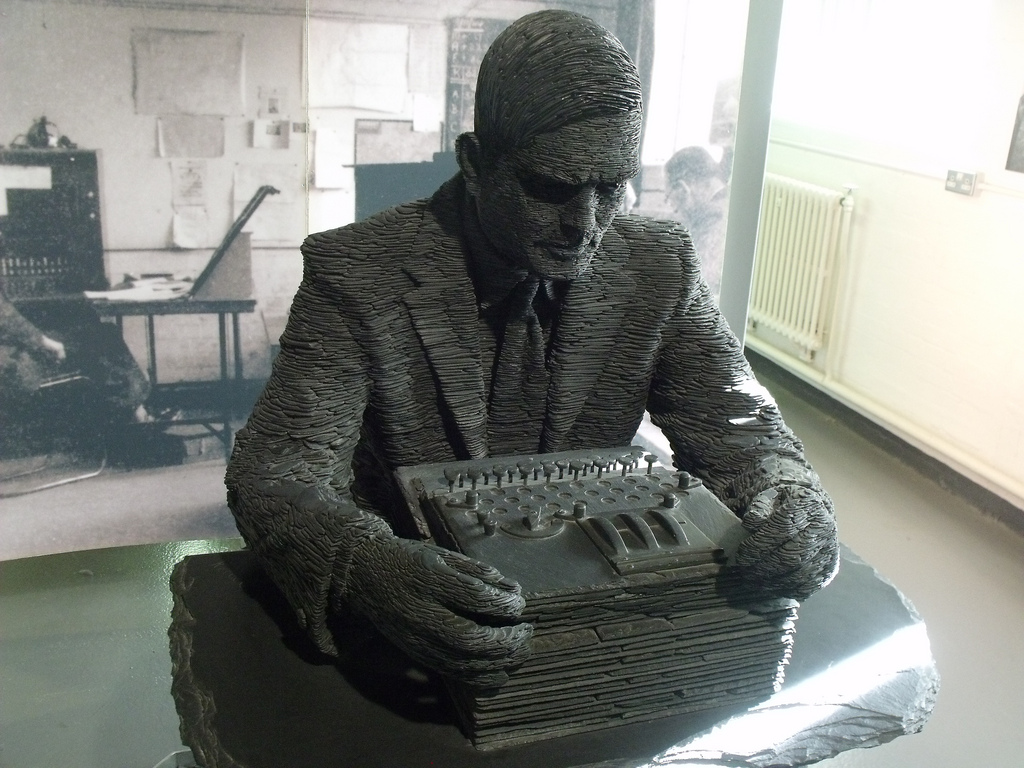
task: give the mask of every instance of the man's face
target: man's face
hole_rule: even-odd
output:
[[[690,187],[684,179],[678,177],[669,179],[667,186],[667,199],[677,215],[687,214],[694,202],[692,192]]]
[[[697,214],[708,204],[722,185],[718,183],[715,177],[688,179],[678,177],[668,180],[667,198],[675,213],[679,216],[685,217]]]
[[[510,263],[543,277],[559,280],[574,279],[587,270],[626,193],[626,182],[639,170],[636,135],[624,118],[596,118],[571,124],[539,136],[524,147],[505,153],[479,170],[475,197],[481,228],[490,242]]]

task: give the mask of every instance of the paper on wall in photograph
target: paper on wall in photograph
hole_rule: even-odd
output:
[[[355,124],[355,165],[431,162],[441,146],[441,134],[436,128],[431,132],[415,132],[413,120],[394,120],[356,119]]]
[[[252,122],[252,144],[253,148],[274,149],[288,149],[290,139],[290,121],[275,119],[257,119]]]
[[[305,234],[305,201],[303,168],[297,164],[237,164],[234,173],[233,216],[237,218],[261,185],[274,186],[280,193],[265,197],[243,230],[250,232],[253,240],[265,245],[299,246]]]
[[[355,195],[354,188],[316,191],[309,196],[309,215],[308,232],[317,232],[332,229],[352,223],[355,219]]]
[[[174,206],[202,206],[206,204],[207,167],[205,160],[193,159],[177,159],[170,162],[172,181],[172,202]]]
[[[172,231],[173,245],[178,248],[195,249],[209,247],[209,219],[206,207],[201,205],[175,205],[172,223]]]
[[[157,121],[158,137],[158,149],[160,157],[175,158],[202,158],[221,157],[224,153],[224,126],[223,119],[218,117],[181,115],[160,116]]]
[[[243,64],[244,36],[238,33],[184,30],[134,29],[131,38],[134,72],[134,93],[136,114],[177,115],[243,115]]]
[[[270,88],[260,87],[258,91],[259,104],[258,115],[261,118],[272,119],[280,119],[287,114],[287,89],[283,88]]]
[[[416,92],[413,96],[413,128],[414,132],[428,133],[439,132],[444,112],[444,105],[441,99],[431,95]]]
[[[342,132],[331,128],[319,128],[314,132],[313,173],[313,185],[319,189],[353,188],[351,169],[353,152],[352,147],[353,139]],[[350,172],[346,175],[345,170],[347,166]]]
[[[409,31],[406,25],[310,19],[308,33],[309,43],[308,58],[309,77],[308,94],[310,107],[353,107],[393,113],[400,112],[405,108],[408,91],[408,53]]]
[[[330,181],[333,186],[327,187],[323,187],[315,185],[316,189],[326,192],[331,192],[340,191],[354,195],[355,189],[355,169],[351,166],[339,166],[331,170],[331,177]]]
[[[320,142],[325,142],[324,151],[328,153],[339,153],[340,165],[355,165],[355,124],[362,113],[358,110],[338,109],[319,109],[311,112],[309,128],[314,133],[310,136],[311,148],[315,153],[318,135],[328,132],[332,135],[325,135],[320,138]]]
[[[430,94],[443,99],[446,85],[446,63],[448,55],[448,44],[446,28],[442,25],[413,24],[409,28],[408,87],[411,92]]]

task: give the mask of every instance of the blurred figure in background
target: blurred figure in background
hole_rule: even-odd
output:
[[[65,344],[46,335],[22,315],[0,289],[0,392],[6,407],[21,406],[45,381],[67,356]]]
[[[51,444],[54,435],[81,442],[111,444],[111,438],[120,436],[125,455],[139,452],[136,438],[125,433],[126,425],[153,421],[145,405],[151,385],[122,339],[119,327],[103,322],[84,296],[25,302],[18,306],[7,297],[0,279],[0,425],[0,457],[26,455]],[[5,252],[5,242],[0,238],[0,253]]]
[[[722,178],[719,165],[705,148],[697,146],[682,148],[672,156],[665,166],[666,196],[672,208],[674,218],[688,228],[701,261],[702,274],[716,298],[720,291],[730,188]]]

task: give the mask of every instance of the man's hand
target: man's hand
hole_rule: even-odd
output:
[[[803,600],[832,579],[838,569],[838,542],[833,509],[828,496],[817,487],[783,483],[755,495],[742,519],[742,524],[752,534],[740,544],[736,562],[743,567],[746,580],[771,593]]]
[[[480,688],[496,687],[507,681],[507,669],[522,663],[528,656],[532,625],[516,622],[525,605],[519,585],[483,563],[427,543],[408,539],[372,537],[360,543],[354,551],[343,598],[351,607],[364,615],[386,636],[412,658],[434,670]]]
[[[65,345],[61,342],[44,335],[42,338],[42,348],[58,362],[63,362],[67,357]]]

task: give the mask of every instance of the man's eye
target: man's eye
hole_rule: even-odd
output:
[[[548,179],[530,178],[520,179],[524,190],[530,197],[543,202],[554,203],[563,203],[569,200],[577,193],[579,188],[571,184]]]

